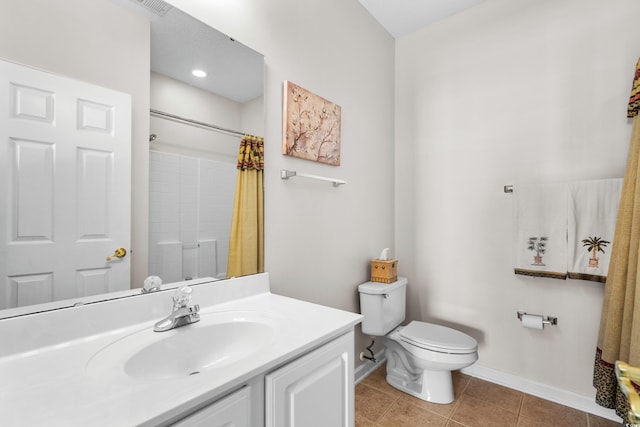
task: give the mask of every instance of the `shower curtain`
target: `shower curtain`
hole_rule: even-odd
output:
[[[227,269],[227,277],[235,277],[264,272],[264,240],[263,226],[264,222],[263,199],[264,138],[246,135],[241,139],[238,157],[236,186],[229,244],[229,253]]]
[[[628,117],[633,117],[633,127],[626,170],[623,185],[605,290],[605,294],[594,366],[594,386],[596,390],[596,403],[602,406],[616,409],[616,413],[626,420],[629,409],[628,402],[618,386],[614,370],[615,361],[620,360],[635,366],[640,366],[640,278],[639,274],[640,260],[640,122],[637,116],[640,106],[638,95],[640,94],[640,59],[637,64],[633,86],[628,109]],[[639,385],[634,383],[635,389],[640,390]]]

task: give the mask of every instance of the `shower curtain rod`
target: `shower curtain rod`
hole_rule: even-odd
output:
[[[151,115],[178,121],[182,122],[189,125],[201,127],[223,132],[234,134],[241,136],[247,135],[246,133],[234,130],[229,129],[215,125],[182,117],[154,109],[150,109],[150,113]]]

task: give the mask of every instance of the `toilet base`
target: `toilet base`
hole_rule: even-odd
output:
[[[386,379],[388,384],[401,391],[428,402],[440,404],[447,404],[453,402],[454,398],[454,394],[451,371],[432,371],[424,370],[417,380],[411,380],[405,377],[401,377],[394,375],[388,369]]]
[[[395,388],[425,401],[441,404],[447,404],[453,402],[454,398],[452,371],[461,369],[471,365],[478,359],[477,351],[462,354],[454,353],[441,353],[405,343],[400,337],[401,327],[384,336],[385,349],[387,382]]]

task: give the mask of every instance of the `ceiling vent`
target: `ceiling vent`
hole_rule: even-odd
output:
[[[161,0],[134,0],[139,4],[146,9],[156,15],[163,17],[172,7],[172,6],[165,2]]]

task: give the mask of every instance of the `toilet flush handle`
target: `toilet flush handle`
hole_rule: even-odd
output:
[[[389,294],[383,294],[383,298],[385,299],[389,298]]]

